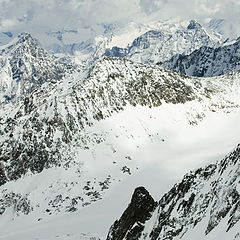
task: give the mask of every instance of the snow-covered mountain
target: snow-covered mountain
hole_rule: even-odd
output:
[[[64,169],[70,169],[75,172],[77,178],[81,176],[83,161],[80,152],[84,155],[84,149],[88,149],[91,145],[95,146],[105,140],[104,133],[98,134],[87,129],[96,121],[106,118],[124,109],[125,105],[157,107],[164,102],[177,104],[200,98],[195,82],[187,78],[185,79],[161,69],[137,64],[126,60],[104,59],[83,75],[75,74],[57,83],[47,82],[29,96],[24,99],[22,104],[3,116],[1,127],[1,158],[2,162],[1,169],[2,183],[20,178],[29,172],[40,173],[43,169],[58,166]],[[83,205],[101,198],[101,191],[108,189],[108,184],[112,181],[109,173],[103,181],[98,184],[99,191],[92,191],[92,186],[87,183],[83,186],[75,203]],[[130,173],[130,169],[124,165],[120,171]],[[88,197],[85,201],[82,190]],[[58,205],[64,203],[65,199],[62,199]],[[65,211],[62,207],[57,211]],[[57,196],[60,191],[55,190]],[[52,200],[47,204],[52,204]]]
[[[126,105],[139,106],[160,107],[162,103],[183,104],[190,101],[196,101],[200,103],[201,109],[191,121],[192,125],[204,116],[203,112],[208,109],[216,111],[220,108],[235,108],[239,106],[239,74],[234,74],[219,78],[199,80],[181,76],[153,66],[147,66],[122,59],[103,59],[86,72],[80,73],[75,73],[57,81],[46,81],[35,91],[23,98],[22,103],[14,109],[7,110],[2,118],[1,132],[3,136],[1,146],[1,157],[5,162],[6,179],[12,180],[17,179],[30,170],[34,172],[41,172],[43,168],[64,163],[64,159],[71,159],[70,153],[75,152],[67,148],[77,145],[87,147],[89,143],[102,141],[102,136],[85,136],[85,127],[92,125],[95,120],[100,120],[110,116],[114,113],[124,109]],[[64,151],[70,154],[65,155],[60,152],[66,147]],[[22,79],[23,86],[29,79]]]
[[[102,57],[103,55],[111,57],[126,57],[134,61],[145,63],[155,63],[165,61],[169,59],[175,55],[184,53],[188,54],[202,46],[218,47],[225,37],[216,33],[210,29],[202,26],[194,20],[188,21],[176,19],[165,21],[148,21],[144,23],[131,22],[126,26],[116,22],[105,24],[99,24],[89,27],[79,28],[75,25],[64,30],[49,30],[45,32],[34,32],[34,37],[38,38],[44,48],[57,56],[72,56],[81,62],[92,62]],[[5,37],[12,39],[19,32],[11,33],[11,38],[7,37],[7,34],[2,34],[4,38],[0,35],[0,42],[6,43]]]
[[[37,41],[28,34],[22,34],[16,40],[1,48],[1,57],[4,63],[1,70],[5,75],[0,79],[5,87],[1,89],[3,96],[11,96],[0,105],[0,220],[1,233],[4,239],[33,239],[36,233],[42,235],[40,229],[52,228],[51,219],[58,219],[53,228],[59,231],[59,223],[64,225],[74,223],[74,236],[65,234],[61,239],[94,239],[92,234],[82,235],[75,223],[81,220],[81,224],[87,228],[93,226],[81,216],[89,216],[90,209],[103,204],[109,205],[108,195],[112,196],[118,185],[126,186],[140,175],[145,185],[149,180],[143,177],[146,170],[159,171],[169,161],[175,166],[188,165],[187,169],[199,165],[203,152],[207,162],[228,151],[237,142],[239,134],[237,129],[234,130],[234,136],[226,137],[229,141],[221,142],[221,150],[197,149],[203,140],[212,148],[216,143],[211,141],[211,129],[222,122],[215,123],[216,118],[229,119],[233,118],[231,126],[238,126],[240,77],[238,72],[214,78],[193,78],[176,74],[156,66],[146,65],[121,58],[103,58],[84,69],[70,62],[54,57],[41,48]],[[208,122],[209,141],[200,137],[203,130],[197,126]],[[186,150],[186,146],[193,143],[192,135],[199,137],[194,146],[198,155]],[[214,134],[220,137],[226,124],[224,123]],[[65,215],[74,220],[66,223]],[[196,163],[192,163],[192,157],[196,158]],[[183,160],[188,153],[189,160]],[[210,124],[213,115],[214,124]],[[181,175],[183,171],[175,171]],[[93,220],[97,216],[94,211]],[[184,138],[189,135],[189,140]],[[63,228],[63,232],[69,229]]]
[[[60,31],[51,31],[46,34],[39,35],[42,45],[51,52],[58,55],[72,55],[82,61],[92,62],[102,57],[102,55],[110,57],[126,57],[134,61],[145,63],[154,63],[167,60],[176,54],[185,53],[189,53],[203,46],[217,47],[221,42],[223,37],[210,30],[205,29],[197,22],[193,20],[189,22],[181,20],[170,20],[168,21],[151,21],[144,24],[132,22],[127,26],[122,26],[118,23],[106,24],[100,24],[91,28],[81,29],[75,29]]]
[[[2,200],[1,204],[2,214],[12,208],[15,215],[38,213],[36,221],[47,216],[67,212],[75,211],[101,199],[105,192],[124,177],[131,176],[138,168],[137,163],[127,154],[111,143],[111,137],[118,138],[118,133],[111,130],[106,131],[96,128],[98,122],[126,109],[131,106],[139,111],[140,106],[161,109],[163,104],[168,110],[172,104],[184,105],[184,114],[187,121],[191,124],[195,124],[203,118],[207,112],[215,111],[220,112],[229,112],[239,107],[239,78],[238,74],[212,79],[193,79],[181,76],[156,67],[139,64],[123,59],[103,59],[91,68],[88,72],[80,74],[76,73],[57,82],[46,82],[23,101],[17,108],[5,113],[2,120],[1,129],[1,168]],[[157,133],[153,135],[149,133],[148,138],[161,143],[165,142]],[[103,153],[103,146],[107,146],[107,160],[97,161]],[[144,124],[140,121],[140,125],[146,130]],[[28,190],[25,186],[32,185]],[[132,139],[137,142],[133,134]],[[98,168],[102,171],[92,170]],[[40,185],[41,179],[45,180]],[[46,178],[46,174],[52,176]]]
[[[154,64],[159,62],[163,62],[168,60],[172,57],[177,54],[189,54],[195,50],[203,46],[213,47],[217,47],[221,44],[221,39],[220,35],[215,34],[212,32],[208,31],[204,28],[197,22],[193,20],[189,22],[175,23],[169,23],[164,25],[158,29],[151,30],[138,37],[127,47],[123,48],[116,46],[106,50],[105,55],[109,57],[122,57],[130,59],[134,61],[139,62],[146,64]]]
[[[76,24],[63,30],[61,29],[49,29],[45,31],[33,31],[32,28],[27,29],[34,37],[38,39],[42,46],[49,52],[59,57],[69,56],[74,57],[79,61],[93,61],[100,58],[104,53],[107,48],[117,45],[121,47],[125,47],[132,42],[135,38],[148,31],[160,27],[160,28],[164,27],[163,23],[159,23],[153,22],[144,24],[132,22],[127,25],[129,26],[123,26],[119,23],[113,22],[114,23],[104,24],[105,23],[82,27]],[[17,31],[0,33],[0,46],[9,43],[13,39],[19,35],[23,30],[19,31],[21,32]]]
[[[110,231],[107,238],[108,240],[137,239],[147,239],[151,240],[162,239],[213,239],[239,239],[240,233],[240,214],[239,210],[240,198],[239,178],[240,150],[239,144],[235,150],[228,155],[223,160],[192,172],[184,176],[183,180],[177,184],[156,203],[144,187],[136,188],[130,204],[119,220],[115,222]]]
[[[74,71],[76,66],[66,63],[55,58],[42,48],[36,39],[32,38],[31,34],[23,33],[6,45],[1,46],[0,51],[0,103],[8,101],[16,102],[20,99],[23,99],[29,95],[37,88],[46,82],[50,81],[55,82],[63,78],[66,73]]]
[[[163,63],[158,63],[165,68],[175,72],[191,76],[203,77],[207,77],[223,75],[232,72],[236,71],[240,69],[240,38],[231,44],[226,44],[220,47],[215,48],[204,46],[196,50],[189,55],[179,54],[171,58],[170,60]]]

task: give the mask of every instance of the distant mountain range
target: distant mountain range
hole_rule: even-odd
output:
[[[159,62],[163,62],[168,60],[175,55],[184,53],[188,54],[199,48],[203,46],[216,47],[220,45],[221,41],[221,37],[213,34],[214,33],[209,34],[200,24],[193,20],[186,26],[181,25],[179,26],[175,25],[174,29],[152,30],[147,32],[142,35],[134,40],[133,43],[126,48],[113,47],[112,49],[106,49],[105,55],[109,57],[122,57],[146,64],[155,64]]]

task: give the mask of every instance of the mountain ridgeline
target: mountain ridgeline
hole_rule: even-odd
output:
[[[168,60],[172,57],[177,54],[189,54],[203,46],[213,47],[214,48],[220,45],[221,39],[213,34],[209,34],[200,24],[193,20],[185,27],[185,26],[176,27],[174,30],[168,30],[172,27],[170,25],[168,29],[156,30],[151,30],[145,33],[134,40],[131,45],[126,48],[120,48],[116,46],[110,49],[106,49],[105,53],[104,55],[108,57],[115,57],[126,58],[134,61],[139,62],[146,64],[155,64],[160,62],[164,62]]]
[[[1,148],[0,155],[2,166],[2,171],[9,180],[17,179],[23,175],[29,170],[33,172],[40,172],[45,168],[63,163],[65,159],[71,159],[71,156],[59,153],[64,149],[69,153],[72,143],[77,143],[84,148],[88,145],[85,135],[85,126],[91,126],[93,122],[109,117],[114,113],[124,109],[126,105],[139,106],[160,107],[162,103],[184,104],[189,101],[197,101],[205,103],[211,100],[208,107],[214,106],[218,108],[232,108],[238,106],[238,99],[232,99],[232,89],[239,85],[238,75],[227,76],[227,80],[223,78],[208,80],[193,79],[175,74],[157,67],[140,64],[124,59],[106,59],[98,62],[85,72],[71,74],[59,81],[48,81],[30,94],[25,97],[21,95],[23,99],[16,108],[8,113],[6,104],[6,111],[2,121],[0,132],[2,137],[0,144]],[[30,81],[22,79],[21,84]],[[41,72],[35,77],[42,77]],[[46,78],[51,77],[52,71]]]
[[[44,168],[64,163],[64,158],[71,159],[69,155],[64,156],[59,151],[65,148],[71,147],[71,143],[76,142],[80,144],[83,148],[88,145],[84,130],[86,126],[90,126],[96,121],[109,117],[114,113],[124,109],[124,106],[129,104],[133,106],[139,105],[153,107],[159,107],[163,102],[170,103],[183,103],[197,99],[197,84],[192,83],[190,79],[181,77],[177,75],[158,68],[136,64],[127,60],[116,60],[104,59],[95,65],[87,74],[87,78],[81,79],[81,74],[75,83],[71,77],[65,81],[55,83],[51,82],[47,83],[27,97],[23,101],[15,110],[15,113],[10,112],[2,121],[0,133],[3,137],[0,144],[1,148],[0,157],[5,174],[7,179],[11,180],[19,178],[30,169],[33,172],[41,172]],[[126,73],[125,69],[130,69]],[[72,80],[71,84],[66,84]]]
[[[207,77],[218,76],[222,75],[239,70],[240,70],[240,38],[232,44],[225,45],[217,48],[207,47],[209,46],[204,46],[188,55],[180,54],[173,57],[169,60],[163,63],[158,63],[165,68],[178,73],[191,76],[202,77]]]
[[[182,26],[173,31],[161,30],[151,30],[140,36],[133,41],[133,43],[126,48],[120,48],[116,46],[110,49],[106,49],[105,56],[112,57],[126,58],[138,62],[146,64],[156,64],[171,71],[190,76],[201,77],[210,77],[223,75],[240,69],[240,52],[239,48],[240,44],[240,40],[238,39],[233,42],[224,41],[219,37],[208,31],[198,23],[196,21],[192,20],[186,28]]]
[[[30,172],[35,174],[55,166],[67,166],[69,162],[75,163],[76,157],[74,153],[77,149],[88,149],[90,145],[105,141],[103,136],[88,133],[87,128],[92,126],[96,122],[110,117],[115,113],[122,111],[128,106],[146,106],[150,108],[158,108],[163,104],[184,104],[190,101],[201,106],[201,111],[194,114],[190,124],[195,124],[203,117],[205,111],[230,111],[239,107],[238,97],[234,97],[233,93],[239,97],[239,78],[237,73],[224,77],[212,79],[197,79],[179,75],[155,66],[145,65],[120,58],[105,58],[95,63],[88,69],[82,70],[74,65],[66,65],[43,50],[29,34],[22,34],[12,45],[8,45],[6,49],[2,49],[3,56],[7,55],[13,68],[18,67],[11,78],[11,87],[2,89],[4,97],[11,93],[15,92],[18,99],[17,104],[13,104],[16,100],[2,102],[2,108],[4,112],[1,117],[0,136],[0,183],[3,184],[9,181],[16,180]],[[21,91],[15,91],[15,84],[17,84]],[[17,61],[10,60],[18,58]],[[20,62],[23,64],[19,67]]]

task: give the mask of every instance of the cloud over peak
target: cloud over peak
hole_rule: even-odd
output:
[[[207,18],[219,18],[228,19],[232,22],[240,22],[240,0],[129,0],[42,0],[0,0],[0,31],[32,31],[38,29],[38,31],[63,30],[68,29],[73,27],[78,28],[84,28],[103,23],[116,23],[125,25],[132,21],[139,22],[143,22],[149,19],[156,20],[160,20],[172,18],[195,19],[202,21]]]

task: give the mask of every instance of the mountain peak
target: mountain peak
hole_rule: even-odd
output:
[[[40,44],[38,40],[34,38],[33,38],[31,34],[26,32],[23,32],[6,45],[1,46],[0,53],[0,55],[15,55],[17,52],[17,55],[26,53],[26,52],[30,53],[30,55],[34,54],[37,50],[35,49],[41,49],[40,52],[46,52],[46,51],[42,49]]]
[[[14,44],[18,46],[19,45],[21,46],[22,44],[30,46],[34,46],[34,48],[36,48],[41,47],[41,46],[38,40],[33,37],[30,33],[25,32],[21,33],[20,35],[18,35],[16,44]]]
[[[202,28],[201,24],[200,24],[195,20],[191,20],[188,26],[187,25],[187,29],[189,29],[189,30]]]
[[[110,49],[106,49],[105,55],[111,57],[122,57],[130,59],[136,62],[140,62],[146,64],[155,64],[159,62],[163,62],[169,60],[174,56],[178,54],[189,54],[195,50],[199,49],[201,46],[205,46],[214,47],[219,45],[220,39],[215,36],[213,32],[207,32],[196,20],[191,20],[190,22],[182,24],[181,25],[168,23],[164,24],[160,24],[156,29],[149,30],[138,37],[131,43],[128,47],[122,48],[115,46]]]
[[[32,35],[31,34],[27,32],[24,32],[20,34],[19,33],[18,38],[19,40],[24,41],[31,39],[33,39]]]
[[[146,189],[143,187],[140,187],[136,188],[133,194],[132,199],[130,204],[121,217],[120,220],[116,221],[113,226],[112,226],[109,234],[107,238],[107,240],[112,240],[133,239],[137,239],[136,236],[140,236],[142,231],[143,231],[143,227],[142,224],[144,224],[147,220],[151,218],[153,212],[157,206],[157,204]],[[131,231],[127,230],[131,229]]]
[[[11,100],[15,99],[15,101],[22,99],[30,94],[34,90],[45,82],[50,81],[54,82],[62,78],[69,69],[73,69],[73,65],[69,66],[57,59],[42,48],[38,40],[32,37],[31,34],[25,32],[21,34],[8,44],[4,46],[0,50],[0,56],[2,57],[3,65],[7,74],[7,81],[0,79],[0,85],[6,86],[0,90],[0,101]]]

